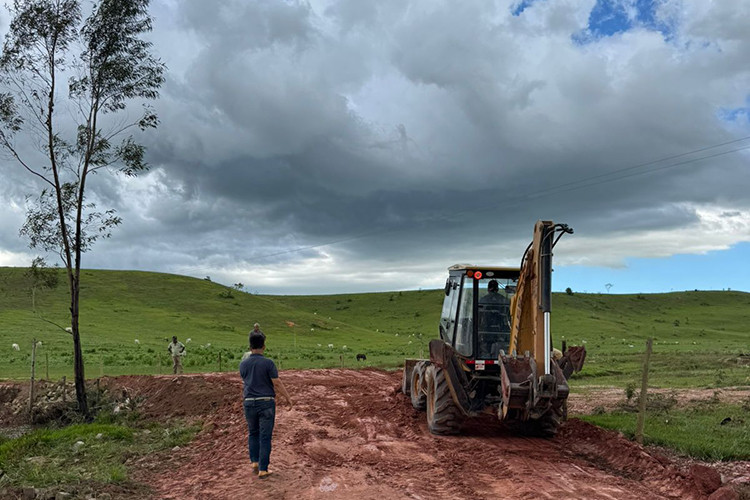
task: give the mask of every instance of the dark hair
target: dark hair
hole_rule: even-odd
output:
[[[493,290],[498,291],[499,289],[499,285],[497,281],[495,280],[490,280],[487,287],[491,292]]]
[[[249,338],[250,344],[250,349],[262,349],[265,345],[265,334],[261,333],[252,332]]]

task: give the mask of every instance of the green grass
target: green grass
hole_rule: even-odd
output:
[[[750,460],[750,407],[746,404],[725,405],[713,403],[691,408],[648,414],[644,426],[644,443],[668,447],[687,455],[706,460]],[[579,417],[599,426],[620,431],[630,438],[634,437],[637,413],[616,412],[608,414]],[[720,423],[727,417],[732,419],[724,425]]]
[[[663,294],[612,295],[590,294],[554,294],[553,299],[553,331],[571,344],[586,344],[588,354],[584,371],[572,381],[572,385],[593,384],[623,386],[639,380],[646,338],[652,337],[654,341],[649,380],[652,385],[660,387],[720,387],[738,385],[750,385],[750,365],[741,363],[740,354],[750,354],[750,332],[747,327],[750,322],[750,294],[741,292],[694,291]]]
[[[0,444],[0,469],[5,472],[3,486],[16,487],[31,484],[37,487],[76,483],[84,481],[96,484],[122,483],[128,480],[128,472],[124,462],[130,457],[135,457],[167,449],[188,443],[199,430],[197,426],[182,426],[178,424],[167,427],[152,425],[148,432],[123,425],[94,423],[73,425],[60,429],[37,429],[16,439],[6,440]],[[79,446],[75,444],[80,441],[84,443]]]
[[[187,372],[218,371],[220,354],[223,370],[235,370],[247,345],[247,333],[255,321],[259,322],[268,337],[268,353],[283,369],[337,367],[373,366],[397,369],[406,357],[427,356],[427,343],[436,336],[443,295],[441,290],[314,296],[263,296],[234,291],[210,281],[158,273],[86,270],[82,272],[81,317],[82,341],[87,378],[103,375],[169,373],[171,362],[165,348],[174,333],[184,342],[190,338],[184,363]],[[740,353],[750,353],[750,293],[698,291],[662,294],[626,295],[594,294],[553,294],[552,332],[555,346],[564,338],[570,345],[586,344],[588,355],[584,371],[571,380],[573,388],[592,384],[622,386],[638,381],[646,338],[655,338],[649,383],[658,387],[719,387],[750,384],[750,364],[741,364]],[[67,291],[62,276],[59,289],[36,293],[37,313],[32,310],[28,281],[20,268],[0,268],[0,329],[6,342],[0,346],[0,373],[6,378],[28,378],[32,337],[42,341],[37,358],[37,377],[72,376],[72,348],[69,335],[40,317],[67,327]],[[367,353],[366,363],[356,363],[355,354]],[[18,353],[9,347],[14,341],[22,347]]]
[[[258,296],[235,291],[227,299],[227,288],[212,282],[181,276],[153,273],[106,271],[83,271],[82,276],[81,309],[81,335],[87,376],[168,373],[172,364],[165,347],[173,334],[184,342],[190,338],[184,363],[187,372],[217,371],[219,354],[222,358],[222,370],[235,370],[242,354],[247,348],[247,335],[254,322],[259,322],[268,337],[268,355],[278,361],[282,368],[316,368],[338,366],[356,366],[355,353],[367,352],[367,365],[396,368],[405,357],[418,355],[426,349],[428,338],[419,334],[425,324],[431,325],[430,331],[436,331],[440,304],[438,292],[407,292],[390,302],[388,294],[367,294],[329,298],[330,308],[313,298],[306,304],[304,298]],[[0,328],[6,341],[0,348],[0,373],[6,378],[25,378],[29,376],[32,338],[41,339],[42,345],[37,354],[37,376],[45,377],[48,369],[51,378],[72,375],[72,345],[68,334],[39,317],[67,327],[67,291],[64,285],[54,290],[37,293],[38,315],[34,313],[23,269],[0,268]],[[371,321],[350,321],[353,316],[358,318],[395,304],[399,306],[383,315],[385,326],[372,326]],[[424,306],[426,296],[439,305],[435,308]],[[21,351],[12,351],[11,343],[19,343]]]

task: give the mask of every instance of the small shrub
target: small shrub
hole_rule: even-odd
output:
[[[626,385],[625,391],[626,401],[629,402],[631,401],[635,394],[635,384],[631,382]]]
[[[565,290],[565,293],[568,295],[572,295],[574,294],[572,289],[569,287],[568,286]]]
[[[719,387],[723,385],[725,385],[724,384],[726,380],[726,373],[723,369],[719,369],[715,374],[715,378],[714,385]]]

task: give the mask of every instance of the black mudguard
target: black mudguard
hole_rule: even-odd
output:
[[[431,362],[445,371],[450,390],[457,407],[461,409],[464,414],[468,415],[472,414],[471,401],[468,395],[468,380],[462,368],[456,351],[452,347],[441,340],[436,339],[430,341],[429,346]]]

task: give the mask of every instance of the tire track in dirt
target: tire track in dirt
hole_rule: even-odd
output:
[[[460,436],[432,436],[427,429],[424,413],[415,411],[400,391],[400,373],[369,370],[341,370],[286,371],[280,374],[295,400],[294,409],[278,404],[270,469],[275,473],[268,479],[260,481],[251,472],[247,455],[247,432],[241,406],[241,379],[234,373],[164,377],[122,377],[122,381],[149,398],[144,403],[144,415],[161,419],[176,416],[201,418],[205,425],[193,443],[167,456],[145,457],[135,465],[135,478],[152,486],[155,498],[195,499],[274,498],[299,500],[324,498],[339,499],[358,498],[378,500],[397,498],[425,499],[440,498],[601,499],[704,498],[695,491],[693,478],[649,455],[639,446],[613,433],[571,419],[554,440],[520,437],[507,430],[492,415],[484,415]],[[181,392],[171,390],[179,384]]]

